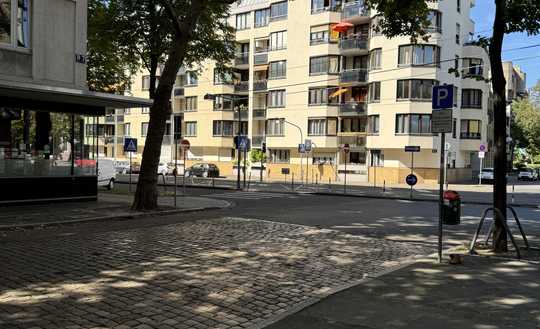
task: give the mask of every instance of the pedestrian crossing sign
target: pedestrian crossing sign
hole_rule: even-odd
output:
[[[137,152],[137,139],[135,138],[125,138],[124,143],[124,152]]]

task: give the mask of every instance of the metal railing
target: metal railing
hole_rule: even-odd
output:
[[[241,120],[248,120],[249,116],[249,115],[248,111],[244,110],[245,111],[240,111],[241,115]],[[234,119],[237,120],[238,120],[238,115],[239,111],[234,111]]]
[[[266,79],[264,80],[258,80],[254,81],[253,91],[262,91],[267,90],[267,81]]]
[[[366,103],[364,102],[358,102],[352,101],[354,102],[348,102],[340,104],[340,106],[339,111],[340,115],[354,115],[365,114],[366,112]]]
[[[339,44],[339,48],[342,50],[368,50],[368,39],[365,37],[351,37],[353,38],[348,38],[340,39]]]
[[[234,85],[234,91],[237,92],[245,92],[249,91],[249,81],[239,81],[241,82],[236,82]]]
[[[367,82],[368,74],[368,73],[367,69],[361,68],[363,69],[355,69],[342,71],[340,74],[340,82],[342,83],[346,83]]]

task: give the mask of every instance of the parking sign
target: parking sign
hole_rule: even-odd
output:
[[[453,108],[454,100],[454,85],[443,85],[439,86],[434,86],[432,92],[432,109],[448,109]]]

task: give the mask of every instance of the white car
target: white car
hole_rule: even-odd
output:
[[[105,187],[109,190],[113,190],[116,177],[116,171],[113,160],[105,159],[98,161],[98,187]]]
[[[538,180],[538,172],[537,174],[536,170],[530,169],[523,169],[525,170],[521,170],[518,174],[518,180],[526,180],[533,181]]]
[[[114,162],[114,166],[118,174],[128,174],[130,170],[130,165],[129,161],[118,160]]]
[[[169,172],[169,168],[167,164],[165,163],[159,163],[157,173],[158,175],[162,175],[165,176]]]
[[[490,182],[494,180],[494,172],[493,168],[483,168],[479,175],[479,179],[482,181]]]

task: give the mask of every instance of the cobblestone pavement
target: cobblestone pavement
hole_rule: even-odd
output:
[[[0,242],[0,328],[161,328],[249,328],[285,312],[302,302],[327,296],[332,290],[396,266],[407,256],[425,254],[432,252],[421,246],[379,239],[357,237],[334,231],[302,226],[238,218],[220,218],[150,228],[84,235],[64,236],[43,240]]]

